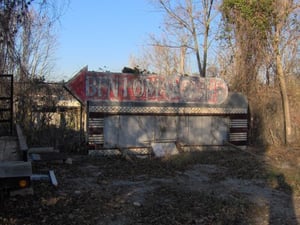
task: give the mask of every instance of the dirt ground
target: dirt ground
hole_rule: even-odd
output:
[[[88,224],[102,225],[107,224],[117,225],[126,224],[164,224],[168,225],[185,224],[281,224],[297,225],[300,220],[300,149],[248,149],[249,153],[236,150],[226,151],[209,151],[193,153],[183,153],[172,157],[128,160],[122,157],[92,157],[85,155],[70,155],[73,164],[66,164],[53,162],[33,164],[34,172],[42,173],[50,169],[55,171],[59,184],[56,188],[45,182],[34,182],[34,195],[10,197],[1,201],[0,206],[0,224],[75,224],[81,225]]]

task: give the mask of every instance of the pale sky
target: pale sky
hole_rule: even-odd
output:
[[[87,65],[90,70],[99,71],[99,67],[112,72],[121,72],[122,68],[128,65],[129,61],[130,55],[137,54],[146,43],[150,33],[159,33],[159,27],[162,23],[162,16],[149,2],[149,0],[87,0],[83,1],[77,0],[71,0],[70,5],[67,11],[61,19],[61,24],[59,28],[58,42],[56,60],[56,68],[54,78],[60,80],[68,80],[82,68]]]

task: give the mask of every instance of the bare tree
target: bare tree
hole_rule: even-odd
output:
[[[42,77],[46,78],[50,74],[53,67],[53,58],[55,51],[55,46],[57,46],[57,41],[54,30],[55,27],[53,22],[49,21],[49,17],[46,15],[41,15],[36,12],[32,10],[29,13],[27,20],[21,35],[21,41],[18,47],[19,51],[22,56],[21,59],[21,63],[28,73],[28,78]],[[20,77],[21,79],[21,72]]]
[[[291,122],[289,101],[288,97],[286,81],[285,73],[283,63],[283,52],[285,51],[285,47],[288,45],[291,40],[296,38],[296,42],[300,36],[299,26],[292,26],[292,31],[294,31],[291,36],[290,33],[286,36],[286,27],[290,27],[291,19],[290,17],[297,9],[299,14],[300,5],[299,1],[283,0],[278,1],[274,1],[273,5],[274,11],[272,23],[272,29],[270,31],[272,47],[273,47],[275,55],[277,76],[279,80],[280,90],[284,115],[284,123],[285,143],[290,143],[292,138],[292,127]]]
[[[40,83],[44,81],[46,76],[50,73],[53,60],[53,52],[56,40],[55,35],[55,27],[63,11],[67,5],[67,1],[41,0],[6,0],[0,2],[0,13],[1,17],[0,26],[0,73],[13,73],[18,84],[14,91],[16,106],[15,108],[17,121],[24,125],[28,125],[28,121],[32,121],[32,109],[35,105],[39,89]],[[51,97],[51,94],[44,92],[45,96]],[[51,105],[51,101],[46,101]]]
[[[0,1],[0,13],[1,17],[0,24],[0,73],[19,73],[17,78],[23,78],[29,74],[31,69],[28,68],[28,64],[31,57],[33,42],[40,38],[39,44],[36,46],[44,51],[44,47],[41,43],[41,35],[48,36],[52,35],[54,23],[55,24],[63,12],[65,6],[67,6],[67,0],[63,1],[45,0],[7,0],[3,1]],[[44,33],[46,26],[49,26],[48,32]],[[44,26],[44,30],[41,32],[41,26]],[[38,29],[42,34],[38,33]]]
[[[138,57],[131,57],[130,64],[131,68],[138,67],[143,70],[143,69],[157,73],[161,75],[172,75],[180,73],[180,74],[184,74],[183,71],[185,71],[185,59],[183,59],[181,54],[180,49],[167,46],[167,42],[160,40],[160,43],[155,44],[151,45],[144,49],[142,55]],[[153,44],[155,41],[153,37],[152,42]]]
[[[18,40],[16,47],[17,52],[20,57],[19,63],[20,63],[15,72],[18,83],[15,93],[17,101],[16,113],[17,113],[16,119],[22,124],[31,124],[28,122],[32,121],[32,108],[37,104],[36,100],[41,92],[39,87],[44,81],[51,71],[53,62],[52,60],[56,44],[56,39],[53,31],[54,27],[54,22],[49,20],[49,18],[46,14],[30,9],[28,12],[26,21],[24,21],[23,26],[19,33]],[[48,101],[49,107],[53,105],[49,98],[49,97],[45,91],[45,97],[48,96]]]
[[[213,14],[214,8],[217,3],[217,0],[203,0],[199,1],[187,0],[183,1],[179,0],[175,2],[170,0],[158,0],[158,4],[159,8],[163,10],[166,14],[165,25],[167,34],[172,35],[177,37],[175,40],[171,38],[172,42],[165,47],[179,48],[181,52],[181,68],[183,68],[185,57],[182,55],[187,53],[187,49],[190,49],[195,54],[199,75],[205,77],[206,75],[206,71],[208,56],[208,50],[210,46],[210,39],[211,25],[215,15]],[[200,56],[202,51],[202,57]]]
[[[14,0],[9,0],[5,1],[0,1],[0,14],[1,18],[0,23],[0,73],[11,73],[11,69],[14,65],[18,58],[15,47],[16,41],[16,37],[23,23],[26,19],[29,5],[33,1],[29,1],[21,0],[22,1]]]
[[[259,69],[264,65],[267,71],[266,76],[269,82],[270,70],[275,64],[274,73],[275,79],[278,79],[279,83],[283,109],[284,133],[284,142],[290,144],[291,134],[290,110],[286,82],[286,74],[287,69],[284,65],[284,52],[292,50],[296,45],[290,43],[295,43],[299,38],[299,21],[295,20],[297,16],[296,10],[299,10],[299,0],[280,0],[272,1],[268,0],[254,1],[250,1],[224,0],[222,5],[223,17],[229,27],[226,29],[233,31],[236,50],[238,54],[236,58],[240,66],[240,76],[237,81],[242,81],[241,85],[237,85],[240,87],[245,84],[246,94],[255,93],[255,91]]]

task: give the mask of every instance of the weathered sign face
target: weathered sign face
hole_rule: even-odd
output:
[[[147,75],[141,75],[122,73],[105,73],[88,71],[85,67],[72,79],[65,86],[83,103],[88,101],[103,102],[131,102],[176,103],[195,103],[215,105],[221,104],[226,100],[228,93],[228,89],[226,84],[221,78],[204,78],[193,76],[160,76],[155,74]]]

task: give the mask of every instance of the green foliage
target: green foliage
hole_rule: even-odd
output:
[[[271,28],[273,12],[274,11],[273,7],[274,5],[273,0],[224,0],[221,8],[225,22],[232,24],[241,25],[243,24],[238,24],[240,20],[247,22],[247,25],[249,25],[253,28],[255,28],[261,31],[267,31]]]

